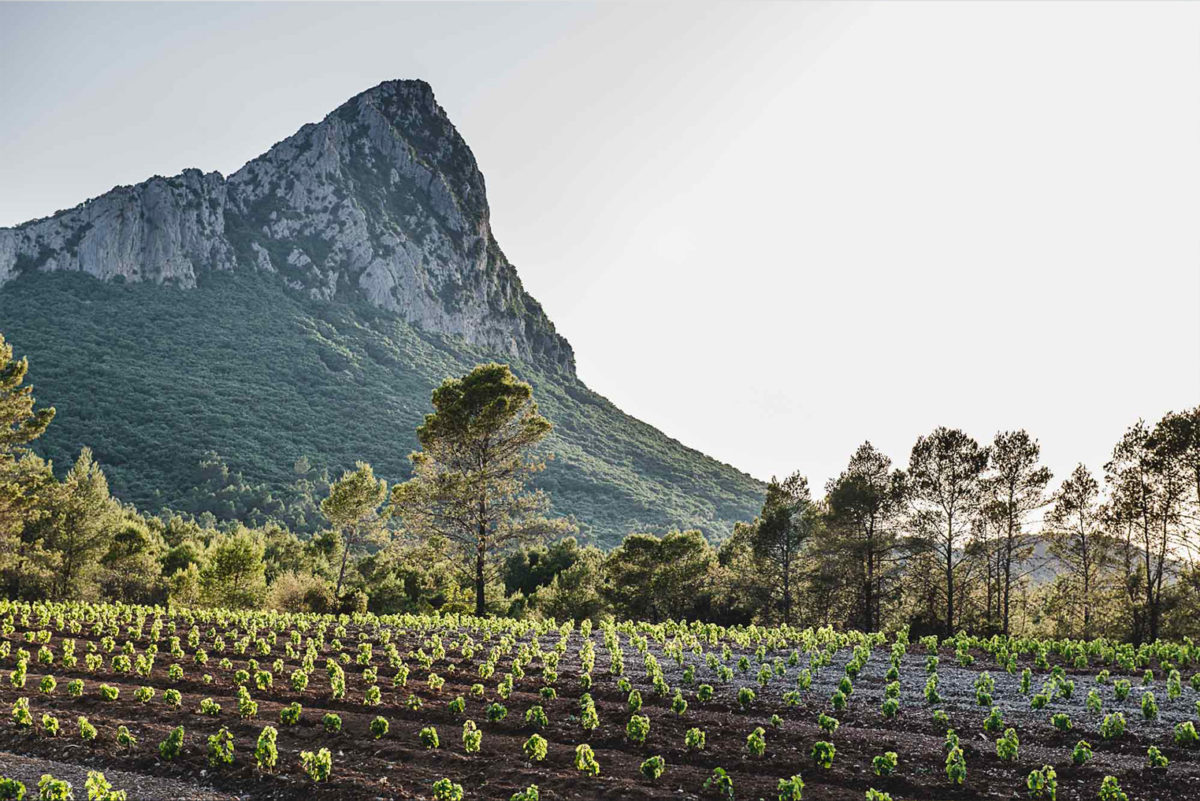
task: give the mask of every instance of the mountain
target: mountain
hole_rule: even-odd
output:
[[[388,81],[349,100],[319,122],[307,125],[228,177],[194,170],[118,188],[64,212],[0,231],[0,330],[29,361],[40,399],[60,410],[40,449],[61,465],[86,443],[106,467],[117,495],[144,508],[199,511],[207,486],[224,499],[210,510],[220,517],[245,517],[286,501],[313,467],[335,473],[364,458],[390,480],[402,480],[433,386],[481,361],[504,360],[534,386],[540,405],[557,428],[546,444],[549,466],[538,482],[550,492],[556,513],[572,516],[594,541],[610,545],[628,532],[696,526],[715,539],[757,512],[764,489],[758,481],[681,444],[622,412],[577,379],[572,348],[526,290],[492,234],[484,181],[475,159],[424,81]],[[254,510],[230,487],[256,487]]]

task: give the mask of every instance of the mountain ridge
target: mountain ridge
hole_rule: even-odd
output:
[[[538,485],[551,491],[557,513],[573,516],[604,545],[630,532],[697,526],[715,539],[757,511],[763,484],[626,415],[576,377],[573,349],[524,286],[493,235],[483,176],[469,149],[424,81],[386,81],[347,100],[319,121],[306,124],[227,177],[194,169],[111,190],[73,208],[0,231],[0,328],[30,360],[40,397],[60,408],[44,449],[61,463],[86,443],[113,472],[114,490],[142,506],[188,510],[191,469],[218,453],[235,470],[283,495],[290,491],[286,467],[296,458],[314,459],[333,472],[365,457],[392,480],[405,478],[413,430],[429,407],[429,392],[438,382],[483,360],[509,361],[532,382],[557,429],[547,452],[554,457]],[[240,517],[239,504],[230,504],[217,516]],[[335,421],[342,429],[340,440],[321,429]],[[246,395],[243,405],[225,396]]]

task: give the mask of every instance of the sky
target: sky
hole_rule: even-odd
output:
[[[856,446],[868,439],[903,466],[916,437],[946,424],[988,441],[998,431],[1024,427],[1041,441],[1045,461],[1061,478],[1080,460],[1098,471],[1127,425],[1200,403],[1200,5],[1178,3],[466,3],[0,5],[0,227],[51,214],[114,187],[195,167],[227,173],[362,90],[391,78],[424,78],[473,150],[486,178],[495,235],[525,283],[575,349],[579,374],[593,389],[679,440],[763,479],[800,470],[816,488],[841,471]]]

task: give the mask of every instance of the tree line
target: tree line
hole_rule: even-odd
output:
[[[871,630],[908,625],[916,632],[1029,634],[1150,640],[1196,634],[1200,609],[1200,407],[1129,427],[1098,474],[1081,464],[1054,488],[1037,440],[1025,431],[1001,432],[984,444],[960,430],[941,427],[917,439],[903,467],[866,442],[818,497],[800,473],[769,482],[761,512],[714,545],[701,532],[632,533],[608,553],[575,540],[570,523],[552,516],[550,498],[529,488],[529,478],[545,466],[540,444],[551,429],[527,385],[502,364],[484,365],[435,389],[408,480],[390,487],[363,462],[327,483],[319,511],[325,525],[313,536],[300,536],[278,522],[218,524],[211,515],[145,514],[111,496],[102,470],[86,447],[62,478],[29,447],[53,421],[54,409],[36,408],[26,369],[0,335],[0,592],[11,598],[95,599],[325,612],[446,611],[565,618],[703,619],[723,623],[824,625]]]

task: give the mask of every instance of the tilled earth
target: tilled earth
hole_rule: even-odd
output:
[[[601,726],[588,734],[579,724],[579,633],[575,633],[559,670],[558,699],[540,699],[540,669],[533,668],[504,703],[510,714],[499,723],[487,723],[485,711],[509,662],[502,659],[482,701],[468,696],[486,647],[469,662],[452,653],[432,669],[447,680],[440,692],[432,692],[414,661],[407,686],[394,688],[385,665],[380,668],[381,706],[363,706],[364,684],[354,665],[346,665],[347,698],[332,702],[322,656],[303,694],[289,689],[286,675],[300,664],[291,659],[271,690],[251,692],[260,707],[255,720],[238,719],[232,671],[220,670],[215,654],[204,668],[184,660],[185,680],[168,680],[169,656],[161,652],[149,680],[82,668],[88,636],[76,636],[80,664],[73,670],[53,669],[59,688],[50,696],[36,691],[45,669],[31,662],[25,689],[15,689],[0,675],[0,703],[5,714],[18,697],[28,697],[37,727],[24,733],[7,720],[0,724],[0,774],[21,777],[34,791],[37,770],[24,761],[32,757],[78,768],[50,766],[47,771],[74,782],[81,798],[85,769],[100,769],[133,799],[358,799],[431,798],[432,782],[444,776],[463,786],[466,799],[501,799],[536,783],[543,799],[698,799],[719,797],[702,786],[717,765],[729,771],[737,799],[776,798],[779,778],[802,775],[805,800],[860,801],[872,786],[899,799],[1008,799],[1028,797],[1024,781],[1030,770],[1051,763],[1058,773],[1059,800],[1096,799],[1104,775],[1115,775],[1131,801],[1200,801],[1200,749],[1175,747],[1171,733],[1176,722],[1196,719],[1199,694],[1185,683],[1182,698],[1169,701],[1162,675],[1147,689],[1135,675],[1129,699],[1117,703],[1111,684],[1096,684],[1094,670],[1066,669],[1077,685],[1074,695],[1035,712],[1019,689],[1019,677],[992,668],[994,703],[1021,738],[1019,759],[1003,763],[982,724],[987,711],[976,704],[974,685],[988,657],[980,652],[973,668],[958,667],[944,650],[938,672],[941,704],[960,736],[969,772],[964,786],[951,785],[944,774],[944,728],[934,722],[924,698],[925,658],[914,643],[900,668],[901,708],[895,720],[880,715],[889,651],[878,648],[856,681],[847,709],[834,713],[827,704],[852,652],[844,650],[817,675],[797,708],[782,703],[783,693],[794,688],[795,666],[763,688],[755,682],[756,667],[723,684],[700,658],[687,655],[697,670],[693,686],[683,685],[681,668],[651,643],[671,687],[681,687],[690,705],[681,717],[649,689],[638,652],[625,645],[626,676],[643,695],[652,730],[645,744],[635,745],[624,736],[629,710],[597,634],[593,695]],[[525,723],[524,712],[542,703],[551,722],[541,733],[551,744],[545,762],[527,763],[520,746],[536,729]],[[1093,687],[1103,696],[1104,712],[1123,711],[1129,726],[1125,736],[1108,742],[1099,736],[1100,715],[1087,712],[1083,699]],[[279,765],[271,775],[254,767],[253,750],[260,731],[268,723],[278,728]],[[206,760],[206,738],[224,725],[235,735],[235,764],[211,769]],[[333,775],[327,783],[315,784],[299,769],[299,752],[325,747],[333,753]],[[184,753],[171,762],[161,759],[156,746],[179,724],[186,729]],[[590,743],[602,771],[599,777],[584,776],[573,767],[575,746]],[[480,753],[465,754],[461,740],[462,722],[469,717],[484,731]],[[832,740],[837,750],[832,769],[817,768],[809,754],[816,740]],[[639,764],[650,755],[662,755],[668,768],[657,784],[640,777]],[[887,750],[899,754],[899,767],[891,777],[875,776],[870,761]],[[755,759],[746,752],[746,736],[759,725],[766,729],[766,755]],[[1158,720],[1143,721],[1140,705],[1142,689],[1154,690],[1161,711]],[[1087,739],[1096,753],[1084,767],[1073,767],[1069,753],[1079,739]],[[707,748],[695,753],[684,748],[684,732],[694,726],[707,731]],[[1145,768],[1148,746],[1156,744],[1171,761],[1165,772]],[[279,710],[294,700],[305,708],[299,725],[279,724]],[[84,714],[101,733],[94,743],[81,743],[75,718]],[[114,742],[117,725],[125,725],[140,741],[128,754]],[[56,738],[44,735],[39,720],[45,711],[59,718],[63,729]],[[419,744],[418,731],[436,726],[442,747],[431,751]],[[831,737],[816,725],[820,711],[838,717],[841,725]],[[320,719],[334,711],[344,720],[341,734],[325,733]],[[752,686],[759,696],[746,711],[737,706],[737,689]],[[195,711],[206,696],[223,705],[219,717],[204,716]],[[389,733],[377,741],[368,729],[377,714],[390,721]],[[1049,721],[1057,711],[1070,715],[1074,730],[1060,734]],[[397,634],[402,655],[421,646],[423,636]],[[183,692],[182,710],[163,704],[162,692],[172,687]],[[121,688],[117,702],[102,702],[97,689],[102,682]],[[87,690],[81,699],[67,696],[66,681],[83,678]],[[147,705],[135,701],[133,691],[146,684],[159,691]],[[695,687],[712,683],[716,696],[706,704],[697,701]],[[466,715],[453,715],[446,704],[459,695],[466,699]],[[410,692],[424,702],[417,711],[404,704]],[[1035,670],[1031,692],[1037,692],[1047,672]],[[246,667],[246,658],[230,656],[236,669]],[[541,645],[550,650],[558,637],[547,635]],[[770,726],[772,713],[782,717],[782,727]],[[211,685],[198,680],[205,671],[215,678]],[[282,654],[282,642],[262,666]],[[14,634],[12,650],[27,645]]]

